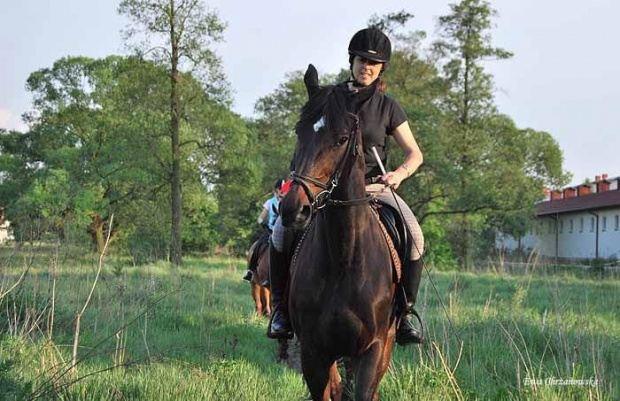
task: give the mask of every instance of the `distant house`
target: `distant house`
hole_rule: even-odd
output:
[[[4,213],[5,211],[3,207],[0,207],[0,244],[2,244],[9,240],[13,239],[12,235],[10,231],[10,224],[4,217]]]
[[[541,256],[558,259],[579,259],[612,258],[620,259],[620,177],[608,178],[607,174],[595,177],[595,182],[548,192],[544,200],[536,204],[536,220],[530,230],[519,241],[509,236],[500,234],[496,241],[497,247],[512,250],[519,248],[534,250]]]

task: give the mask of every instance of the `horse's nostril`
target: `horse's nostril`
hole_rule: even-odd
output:
[[[308,220],[311,216],[311,208],[309,205],[305,205],[301,207],[300,216],[303,221],[304,221]]]

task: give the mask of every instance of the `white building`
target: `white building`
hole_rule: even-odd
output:
[[[583,184],[577,187],[570,187],[560,191],[550,191],[546,199],[536,204],[536,221],[533,226],[520,241],[506,235],[499,235],[497,239],[497,247],[515,251],[520,245],[522,249],[535,251],[541,256],[558,259],[580,259],[611,258],[620,259],[620,177],[608,179],[607,174],[596,177],[594,184]]]
[[[0,244],[4,244],[7,240],[11,240],[14,238],[13,237],[10,231],[10,223],[4,219],[4,208],[0,207]]]

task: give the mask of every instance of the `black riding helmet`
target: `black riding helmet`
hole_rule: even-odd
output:
[[[283,186],[284,185],[286,180],[283,178],[281,179],[279,179],[275,182],[274,187],[275,190],[280,190]]]
[[[388,37],[381,31],[375,28],[367,28],[359,31],[353,36],[349,44],[348,51],[351,57],[357,56],[378,62],[385,63],[389,62],[391,57],[391,43]]]

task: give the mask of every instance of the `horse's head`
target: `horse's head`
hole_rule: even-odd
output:
[[[356,161],[361,163],[363,173],[363,158],[361,154],[361,134],[358,117],[353,112],[354,106],[349,92],[341,86],[319,86],[316,69],[310,64],[303,80],[310,98],[302,110],[301,118],[296,126],[297,141],[293,161],[294,170],[291,174],[293,184],[290,191],[280,204],[283,225],[287,227],[302,228],[307,225],[314,211],[323,207],[343,178],[347,177]]]

